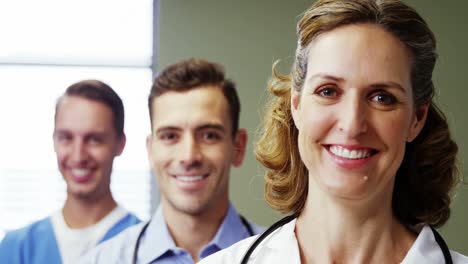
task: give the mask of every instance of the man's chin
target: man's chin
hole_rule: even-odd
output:
[[[77,200],[86,201],[93,201],[97,200],[97,196],[95,191],[93,190],[72,190],[68,191],[68,196],[71,197],[72,197]]]
[[[195,217],[200,216],[204,214],[206,214],[207,209],[207,205],[206,204],[185,202],[183,203],[179,202],[177,203],[173,203],[173,204],[172,208],[181,213]]]

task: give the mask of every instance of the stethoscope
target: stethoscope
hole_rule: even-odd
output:
[[[266,230],[258,237],[256,239],[249,247],[241,261],[241,264],[247,264],[249,259],[251,255],[261,242],[272,233],[279,228],[284,225],[288,223],[297,217],[296,215],[290,215],[283,218],[276,222]],[[435,229],[431,227],[431,229],[434,235],[435,239],[439,246],[443,254],[446,264],[453,264],[453,263],[449,249],[442,237]]]
[[[151,218],[142,228],[139,233],[135,244],[133,253],[132,258],[132,263],[135,264],[137,263],[137,255],[140,245],[140,241],[148,226],[151,221]],[[255,235],[253,231],[252,227],[248,221],[241,215],[239,215],[241,221],[245,228],[247,229],[249,236],[251,236]]]

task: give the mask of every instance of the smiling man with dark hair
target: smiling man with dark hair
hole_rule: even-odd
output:
[[[161,204],[150,222],[130,229],[108,242],[96,248],[84,262],[89,263],[114,263],[118,261],[128,263],[193,263],[242,239],[259,233],[263,229],[244,219],[235,209],[229,201],[228,187],[231,166],[237,167],[242,164],[247,142],[246,130],[238,128],[240,105],[234,83],[224,77],[224,70],[220,65],[200,59],[190,59],[176,63],[164,69],[156,76],[149,98],[149,108],[152,130],[147,139],[147,148],[149,160],[161,192]]]

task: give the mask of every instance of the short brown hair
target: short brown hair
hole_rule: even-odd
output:
[[[451,137],[446,118],[433,100],[434,90],[432,75],[436,60],[436,41],[434,35],[422,17],[412,8],[398,0],[319,0],[303,14],[297,26],[297,30],[299,39],[291,74],[286,76],[277,74],[273,65],[274,78],[269,84],[269,89],[273,96],[268,104],[261,137],[256,146],[256,157],[267,169],[265,176],[265,196],[267,201],[273,208],[286,213],[300,214],[307,198],[308,186],[308,172],[300,157],[297,143],[298,131],[294,124],[291,114],[290,98],[292,88],[301,93],[307,71],[308,47],[312,40],[322,33],[344,25],[366,23],[378,25],[399,39],[410,51],[412,58],[411,78],[415,105],[417,107],[425,104],[429,105],[426,124],[416,139],[407,145],[403,161],[397,172],[393,197],[393,211],[397,218],[406,225],[424,222],[437,227],[443,225],[450,216],[450,193],[460,179],[456,158],[458,147]]]
[[[155,98],[169,91],[178,92],[182,92],[201,87],[199,86],[210,85],[220,88],[228,102],[232,126],[232,135],[234,136],[238,129],[240,110],[240,103],[234,82],[225,78],[224,68],[219,64],[201,59],[190,58],[190,59],[180,61],[165,68],[156,75],[148,100],[149,113],[151,122],[152,122],[152,104]]]
[[[59,97],[56,104],[55,115],[56,120],[58,108],[60,104],[64,97],[71,96],[78,96],[90,100],[102,103],[109,107],[113,114],[113,123],[117,136],[120,137],[124,134],[124,108],[122,100],[119,96],[110,86],[103,82],[98,80],[84,80],[73,84],[67,88],[63,95]]]

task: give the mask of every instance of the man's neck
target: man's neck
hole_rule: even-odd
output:
[[[183,248],[189,252],[195,262],[197,262],[200,251],[211,241],[217,232],[227,214],[229,205],[228,200],[222,206],[218,206],[215,210],[213,209],[196,215],[192,215],[175,210],[172,207],[163,205],[163,212],[166,223],[171,234],[177,246]]]
[[[91,200],[79,199],[74,197],[68,196],[62,211],[64,219],[68,227],[73,228],[82,228],[90,226],[95,224],[101,220],[111,212],[117,205],[111,194],[104,196],[97,200],[89,201]]]

